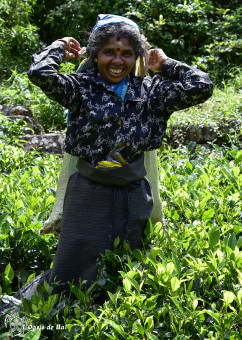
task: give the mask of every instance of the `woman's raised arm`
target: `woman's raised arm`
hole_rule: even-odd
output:
[[[36,85],[41,88],[48,97],[58,102],[65,107],[70,108],[78,98],[80,83],[77,75],[60,74],[58,71],[60,64],[65,57],[71,59],[78,58],[81,49],[78,41],[71,37],[66,37],[55,41],[49,46],[32,56],[33,62],[28,72],[29,79]]]

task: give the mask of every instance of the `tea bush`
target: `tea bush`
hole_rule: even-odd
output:
[[[242,303],[242,274],[241,191],[242,177],[241,170],[242,152],[238,141],[229,147],[219,147],[211,144],[210,150],[200,146],[188,145],[175,150],[167,147],[160,150],[159,163],[160,189],[166,221],[164,229],[160,223],[147,225],[143,250],[130,251],[128,243],[122,249],[117,238],[114,252],[109,250],[99,258],[99,277],[88,290],[83,287],[84,282],[78,287],[70,284],[72,296],[59,296],[52,291],[57,283],[41,288],[40,295],[34,294],[30,301],[23,300],[20,308],[29,321],[25,337],[39,339],[127,339],[131,340],[144,339],[204,339],[236,339],[241,340]],[[11,294],[31,275],[48,269],[53,258],[57,239],[53,236],[38,236],[38,230],[50,211],[53,201],[60,161],[58,157],[48,156],[42,158],[36,153],[25,155],[21,149],[15,149],[14,158],[19,167],[9,166],[7,174],[2,166],[1,185],[1,205],[4,209],[0,216],[1,268],[1,290],[3,294]],[[9,330],[1,325],[1,331],[7,336]],[[17,161],[20,156],[22,165]]]
[[[190,136],[191,128],[193,131],[193,139],[196,137],[194,132],[201,131],[205,128],[209,132],[210,136],[216,137],[216,143],[221,146],[225,144],[230,145],[234,144],[241,148],[242,138],[242,134],[241,97],[241,75],[239,71],[237,71],[234,81],[229,82],[223,81],[222,86],[215,86],[213,95],[209,100],[202,104],[183,110],[173,113],[168,122],[167,139],[170,142],[175,146],[179,147],[180,144],[188,144],[190,140]]]
[[[58,173],[60,168],[61,160],[59,156],[47,155],[42,155],[36,152],[28,153],[18,146],[21,139],[17,135],[23,133],[24,128],[0,115],[0,125],[2,128],[0,136],[0,168],[1,172],[0,181],[0,241],[1,257],[0,270],[1,274],[0,278],[8,294],[17,289],[19,281],[23,283],[31,272],[40,272],[50,264],[52,260],[56,245],[56,238],[52,236],[45,238],[39,235],[38,231],[50,212],[55,198],[55,191]],[[3,279],[3,271],[9,262],[16,274],[12,288]]]
[[[37,120],[43,127],[46,131],[55,130],[63,130],[66,126],[66,111],[61,105],[54,101],[49,99],[39,88],[31,83],[26,73],[20,74],[13,70],[11,77],[3,82],[0,86],[0,103],[8,105],[21,105],[25,107],[29,107],[33,113],[34,116]],[[62,65],[61,72],[67,71],[70,72],[75,66],[69,63]]]

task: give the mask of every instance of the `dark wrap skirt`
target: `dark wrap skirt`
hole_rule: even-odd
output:
[[[39,286],[45,282],[50,283],[55,279],[64,283],[56,288],[56,292],[68,291],[68,280],[77,284],[81,280],[95,281],[98,270],[96,263],[100,253],[105,253],[105,249],[112,249],[115,238],[119,236],[121,244],[125,240],[130,243],[131,249],[141,248],[145,228],[153,207],[152,191],[148,180],[144,177],[146,173],[144,166],[144,157],[142,156],[125,167],[100,169],[92,166],[84,160],[80,159],[77,166],[79,170],[70,177],[67,188],[63,208],[63,223],[53,268],[38,276],[26,285],[14,295],[15,299],[25,298],[29,300]],[[11,301],[11,297],[7,297],[9,303],[3,303],[0,307],[0,314],[5,314],[8,310],[19,311]]]
[[[96,168],[84,160],[80,158],[77,166],[78,171],[71,176],[69,180],[64,201],[62,227],[56,255],[53,267],[51,271],[51,282],[55,279],[62,282],[73,281],[76,285],[81,280],[86,280],[95,281],[98,270],[96,262],[100,253],[104,254],[106,249],[113,249],[114,239],[119,236],[121,245],[125,239],[129,243],[132,250],[142,247],[142,240],[144,236],[144,230],[153,207],[152,191],[148,180],[144,177],[146,173],[144,166],[144,158],[143,155],[125,167],[115,168]]]

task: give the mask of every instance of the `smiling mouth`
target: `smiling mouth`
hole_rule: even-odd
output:
[[[121,74],[123,71],[123,69],[114,69],[110,68],[109,71],[114,74]]]

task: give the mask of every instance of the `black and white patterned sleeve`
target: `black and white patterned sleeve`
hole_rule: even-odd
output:
[[[157,80],[157,86],[155,86],[157,92],[157,98],[165,105],[168,115],[175,111],[183,109],[201,103],[205,101],[212,95],[213,91],[213,85],[208,74],[201,71],[184,63],[168,58],[164,64],[163,64],[161,73],[163,77],[163,81],[158,81],[159,75],[155,76],[154,78],[158,77]],[[152,80],[156,82],[155,78]]]
[[[28,76],[32,83],[33,83],[42,89],[45,94],[51,99],[55,100],[65,107],[70,108],[75,100],[77,100],[78,92],[78,82],[75,75],[70,75],[58,73],[58,69],[61,62],[64,56],[64,50],[60,42],[56,41],[51,45],[47,47],[43,50],[33,55],[32,58],[33,62],[28,72]]]

